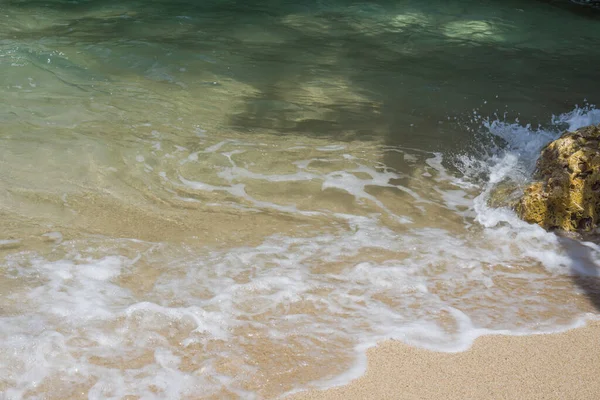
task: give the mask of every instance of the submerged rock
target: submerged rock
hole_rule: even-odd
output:
[[[509,180],[505,180],[495,185],[489,194],[489,198],[487,200],[487,206],[494,208],[504,208],[502,207],[514,208],[520,198],[520,186],[516,182]]]
[[[516,211],[523,220],[532,223],[537,223],[545,229],[588,232],[596,228],[599,220],[600,210],[600,125],[587,127],[571,132],[566,132],[558,139],[546,146],[542,151],[537,163],[534,177],[536,181],[526,189],[523,195],[516,205]]]

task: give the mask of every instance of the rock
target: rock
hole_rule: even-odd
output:
[[[571,0],[571,2],[576,4],[594,7],[600,7],[600,0]]]
[[[588,232],[595,229],[598,223],[600,214],[600,125],[587,127],[571,132],[566,132],[558,139],[546,146],[542,151],[537,163],[534,176],[535,182],[527,188],[515,208],[520,217],[527,222],[536,223],[548,230],[560,229],[566,231]]]
[[[509,180],[505,180],[496,184],[491,191],[487,200],[487,205],[492,208],[500,208],[504,207],[513,208],[520,198],[520,188],[516,182]]]

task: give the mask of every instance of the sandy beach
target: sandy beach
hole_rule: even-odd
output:
[[[345,386],[322,391],[310,391],[291,396],[295,400],[322,399],[442,399],[446,400],[485,399],[583,399],[588,400],[600,398],[600,323],[593,322],[584,327],[557,334],[525,336],[487,336],[478,338],[470,350],[459,353],[440,353],[411,347],[396,341],[387,341],[368,351],[368,369],[365,375]]]

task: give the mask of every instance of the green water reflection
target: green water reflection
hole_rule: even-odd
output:
[[[600,87],[597,67],[600,60],[600,21],[597,14],[566,8],[556,2],[526,1],[430,1],[294,1],[8,1],[2,7],[0,77],[2,92],[0,117],[7,123],[47,126],[49,120],[61,127],[110,121],[115,125],[136,121],[181,124],[181,120],[197,122],[204,126],[248,132],[271,132],[275,134],[327,135],[340,139],[385,137],[388,142],[427,149],[460,146],[469,135],[452,118],[464,119],[476,108],[482,115],[508,111],[532,123],[547,121],[551,114],[566,111],[585,100],[596,103]]]

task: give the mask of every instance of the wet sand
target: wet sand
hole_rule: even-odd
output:
[[[368,369],[365,375],[347,385],[323,391],[305,392],[289,397],[294,400],[307,399],[438,399],[442,400],[489,399],[562,399],[600,399],[600,322],[593,322],[584,327],[557,334],[525,336],[487,336],[478,338],[470,350],[459,353],[440,353],[411,347],[396,341],[386,341],[368,352]]]

